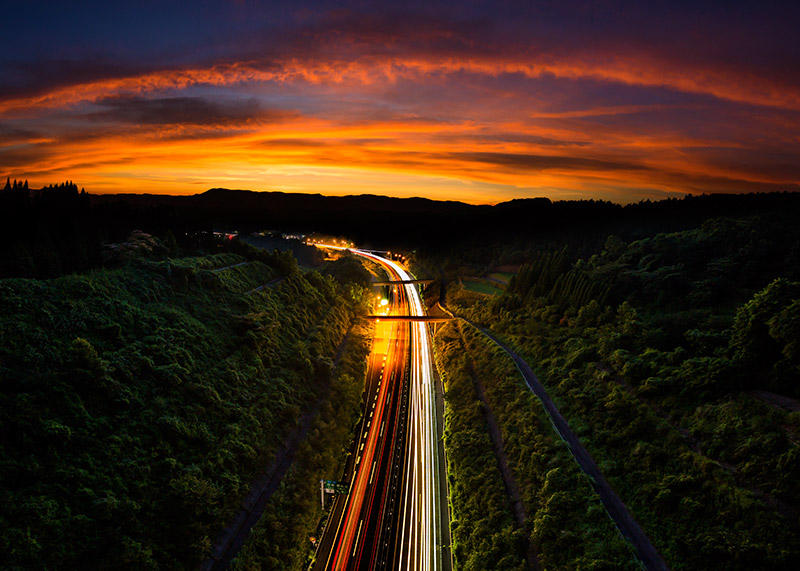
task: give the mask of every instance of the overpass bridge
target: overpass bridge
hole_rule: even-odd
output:
[[[414,279],[410,280],[402,280],[382,281],[378,281],[372,282],[372,286],[386,286],[397,285],[420,284],[429,284],[435,281],[432,279]]]
[[[423,316],[397,315],[368,315],[367,319],[378,321],[395,321],[418,322],[444,322],[452,320],[453,318],[447,315],[441,316],[431,316],[427,315]]]

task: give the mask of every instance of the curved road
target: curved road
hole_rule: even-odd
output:
[[[368,371],[365,412],[346,474],[350,493],[336,499],[316,556],[314,570],[385,569],[403,569],[427,571],[450,571],[449,524],[446,500],[442,492],[442,454],[436,417],[436,402],[428,326],[424,322],[379,319]],[[393,287],[389,315],[425,316],[421,300],[413,284]],[[365,251],[350,250],[355,254],[379,263],[392,281],[413,279],[402,267],[392,261]]]

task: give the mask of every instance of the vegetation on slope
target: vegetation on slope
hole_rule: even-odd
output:
[[[531,544],[541,569],[633,569],[637,567],[630,551],[604,510],[586,477],[582,474],[550,424],[540,403],[529,390],[509,357],[472,327],[448,324],[436,334],[437,361],[445,382],[447,412],[445,436],[453,517],[452,528],[455,560],[457,569],[525,569],[526,550]],[[515,525],[508,496],[503,485],[496,453],[489,438],[472,378],[473,373],[482,381],[487,403],[498,423],[512,476],[519,489],[526,521],[521,529]]]
[[[289,255],[260,253],[249,258],[228,254],[190,259],[130,263],[118,269],[101,270],[44,281],[29,279],[0,279],[0,543],[4,568],[175,568],[196,566],[209,550],[211,540],[238,507],[253,478],[267,464],[300,417],[333,384],[332,395],[342,394],[341,386],[361,382],[354,367],[350,379],[331,375],[334,355],[364,294],[359,284],[314,272],[302,275]],[[254,287],[271,282],[271,286],[254,293]],[[232,269],[213,270],[248,261]]]
[[[796,341],[800,326],[800,234],[792,212],[739,219],[713,219],[696,228],[626,243],[611,235],[600,253],[577,259],[550,254],[538,257],[520,271],[503,296],[494,299],[451,288],[450,305],[485,324],[511,342],[539,372],[540,378],[613,486],[673,569],[791,569],[799,554],[798,497],[800,416],[791,410],[800,385],[800,358]],[[763,401],[765,396],[773,402],[788,403],[785,409]]]
[[[309,433],[301,445],[294,463],[282,482],[281,487],[269,501],[268,508],[254,528],[252,534],[233,564],[231,569],[270,570],[306,569],[313,554],[312,536],[318,539],[320,518],[324,515],[320,504],[319,479],[340,479],[356,424],[362,411],[362,397],[371,329],[361,324],[351,330],[344,352],[336,368],[329,390]]]

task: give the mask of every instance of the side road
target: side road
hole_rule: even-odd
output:
[[[486,391],[482,381],[478,376],[471,355],[469,368],[475,390],[479,400],[482,405],[481,411],[487,426],[507,495],[510,501],[516,524],[518,529],[524,529],[528,515],[525,510],[519,487],[509,466],[509,461],[498,422],[486,398]],[[529,537],[525,539],[526,547],[526,557],[528,568],[534,571],[538,571],[542,568],[538,560],[535,548]]]
[[[637,556],[646,569],[653,571],[664,571],[669,569],[664,560],[635,520],[625,505],[615,493],[603,476],[595,462],[572,430],[551,399],[528,364],[518,355],[489,331],[462,317],[455,316],[475,327],[507,353],[514,361],[518,369],[525,379],[527,386],[541,401],[555,429],[570,448],[572,454],[582,471],[590,476],[593,486],[609,514],[622,534],[633,546]],[[450,315],[454,314],[442,306]]]

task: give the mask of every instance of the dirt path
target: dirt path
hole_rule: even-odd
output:
[[[280,276],[282,277],[275,278],[270,281],[255,288],[245,293],[247,295],[254,293],[258,291],[261,291],[268,287],[276,285],[284,280],[286,276]]]
[[[223,267],[213,269],[212,271],[215,272],[219,272],[227,270],[236,267],[242,266],[250,263],[250,261],[243,261],[245,262],[241,262]]]
[[[297,449],[303,441],[327,396],[327,392],[319,398],[308,412],[301,417],[298,424],[286,439],[270,464],[253,483],[250,492],[243,500],[240,508],[231,521],[218,535],[212,547],[211,557],[203,561],[198,567],[199,571],[225,570],[240,551],[252,529],[263,513],[269,499],[278,488],[284,476],[293,463]],[[335,363],[338,363],[351,336],[352,324],[337,347]]]
[[[511,502],[514,517],[518,527],[524,526],[527,516],[518,486],[509,467],[508,457],[505,450],[501,432],[494,414],[486,400],[485,390],[472,364],[470,364],[470,373],[479,399],[484,406],[481,410],[486,422],[507,494]]]
[[[778,408],[793,412],[800,411],[800,401],[770,392],[762,390],[753,390],[749,392],[754,396]]]
[[[481,410],[486,422],[508,498],[509,498],[517,527],[524,529],[527,520],[527,516],[519,487],[511,471],[501,432],[495,416],[486,399],[485,389],[477,373],[470,356],[469,369],[478,398],[483,405]],[[526,542],[526,558],[529,568],[535,570],[541,569],[534,545],[527,537]],[[462,336],[462,344],[466,345]]]
[[[240,509],[229,525],[222,530],[212,548],[212,555],[198,567],[202,571],[226,569],[239,552],[250,534],[251,530],[263,513],[269,498],[279,487],[282,479],[293,462],[296,450],[305,437],[314,419],[317,415],[323,399],[319,399],[310,412],[306,413],[287,439],[271,464],[255,481],[250,492],[243,501]]]

